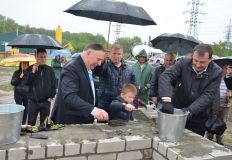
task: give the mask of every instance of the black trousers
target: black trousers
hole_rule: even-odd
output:
[[[39,112],[40,114],[40,124],[43,123],[46,117],[49,116],[50,112],[50,107],[51,103],[49,101],[37,102],[33,101],[29,99],[28,102],[28,124],[31,125],[35,125],[36,123],[37,117]]]
[[[184,128],[191,130],[193,132],[202,136],[204,136],[206,131],[205,123],[207,119],[207,117],[194,117],[186,122],[186,127]]]
[[[14,97],[16,104],[23,105],[25,108],[23,116],[23,119],[22,124],[25,124],[27,119],[28,111],[28,100],[27,95],[19,95],[21,94],[14,93]]]

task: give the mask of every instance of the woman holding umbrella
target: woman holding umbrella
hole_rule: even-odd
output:
[[[28,99],[27,96],[29,91],[29,87],[28,86],[24,84],[24,78],[25,80],[24,72],[28,67],[29,66],[29,62],[27,61],[21,61],[19,64],[19,69],[15,71],[12,77],[11,82],[11,83],[14,87],[14,97],[16,104],[19,104],[24,106],[25,108],[23,116],[23,122],[21,123],[25,124],[26,123],[27,115],[28,106],[27,108]]]

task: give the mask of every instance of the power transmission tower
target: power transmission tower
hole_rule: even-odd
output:
[[[184,14],[186,13],[190,13],[190,20],[188,20],[185,22],[190,24],[189,27],[188,32],[187,34],[192,36],[196,38],[198,38],[197,29],[197,25],[204,22],[197,21],[199,20],[198,19],[198,15],[200,14],[204,15],[207,13],[200,12],[199,9],[199,5],[204,5],[204,3],[200,3],[200,0],[192,0],[192,1],[187,3],[188,5],[191,4],[191,10],[189,11],[185,11]]]
[[[231,36],[232,29],[231,31],[232,25],[231,24],[231,20],[230,18],[229,25],[225,27],[227,28],[227,29],[225,38],[226,42],[230,42],[231,38],[232,34]]]
[[[114,25],[112,25],[116,27],[115,32],[114,30],[115,34],[115,42],[119,37],[120,39],[120,34],[122,33],[121,29],[121,25],[122,24],[118,23]]]

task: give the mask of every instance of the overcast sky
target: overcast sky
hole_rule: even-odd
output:
[[[62,12],[80,0],[2,0],[0,7],[0,14],[13,19],[18,23],[22,25],[28,24],[33,27],[42,27],[47,29],[54,30],[59,25],[62,27],[63,31],[77,32],[88,32],[94,34],[100,33],[107,39],[108,28],[109,22],[90,19],[88,18],[78,17],[68,13]],[[142,26],[122,24],[120,37],[130,36],[128,37],[138,36],[142,38],[142,41],[148,41],[150,35],[152,39],[163,33],[181,33],[185,34],[188,32],[189,24],[184,22],[190,19],[190,13],[183,14],[183,12],[191,9],[191,5],[186,4],[192,0],[120,0],[131,4],[143,7],[158,25],[150,26]],[[220,40],[224,40],[229,22],[232,17],[232,0],[200,0],[200,2],[205,4],[199,7],[200,12],[207,13],[204,15],[199,15],[198,20],[204,23],[198,24],[198,39],[207,43],[217,42]],[[115,37],[115,23],[112,23],[110,38],[111,43]]]

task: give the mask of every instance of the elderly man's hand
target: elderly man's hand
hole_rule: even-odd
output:
[[[104,110],[96,107],[94,113],[93,114],[94,118],[98,120],[99,121],[107,121],[109,118],[108,113]]]

